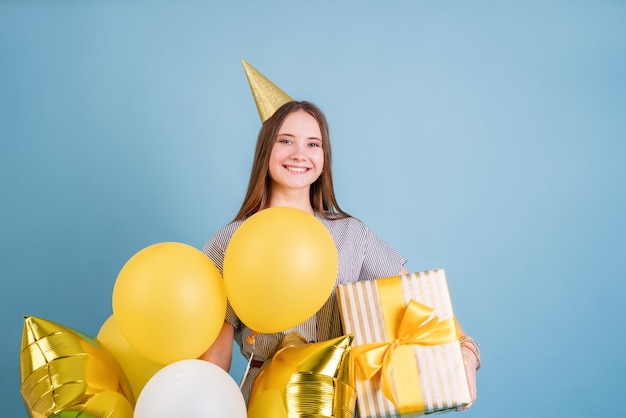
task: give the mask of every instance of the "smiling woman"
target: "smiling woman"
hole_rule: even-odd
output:
[[[263,124],[259,133],[247,192],[240,210],[234,220],[219,231],[205,244],[204,251],[223,274],[226,251],[232,237],[244,222],[260,211],[269,208],[285,207],[299,209],[316,217],[329,231],[336,247],[339,261],[335,285],[375,279],[408,273],[404,266],[407,260],[360,221],[340,209],[334,193],[331,164],[331,150],[328,126],[324,115],[319,108],[310,102],[285,99],[284,94],[272,94],[266,78],[263,84],[265,91],[270,90],[270,97],[281,97],[272,110],[267,112],[267,101],[260,107],[254,80],[248,75]],[[242,389],[247,401],[254,380],[264,362],[270,360],[286,335],[295,332],[305,342],[318,342],[337,338],[343,334],[334,288],[326,301],[318,312],[302,323],[290,329],[270,334],[259,334],[247,324],[243,323],[231,305],[227,307],[226,321],[218,338],[202,357],[229,370],[232,358],[232,339],[238,343],[244,356],[251,361],[252,368],[245,378]],[[464,351],[468,378],[472,392],[472,401],[475,397],[475,372],[479,363],[478,352]],[[460,336],[465,334],[459,326]]]
[[[315,118],[304,110],[297,110],[288,114],[281,126],[270,156],[269,169],[271,184],[270,207],[283,206],[297,207],[309,213],[314,214],[309,198],[310,185],[314,183],[323,171],[324,163],[324,156],[320,128]]]
[[[318,107],[309,102],[291,100],[279,106],[263,124],[258,136],[256,149],[247,192],[240,210],[234,220],[242,220],[267,207],[284,206],[294,207],[312,214],[317,212],[323,217],[348,217],[349,215],[340,209],[337,203],[333,186],[331,162],[331,151],[328,127],[325,116]]]

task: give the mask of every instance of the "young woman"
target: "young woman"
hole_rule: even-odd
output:
[[[359,220],[350,216],[340,208],[335,197],[332,178],[331,153],[328,127],[325,116],[316,106],[308,102],[288,101],[263,123],[258,138],[248,189],[240,210],[235,219],[216,234],[207,242],[203,250],[222,272],[225,251],[231,237],[245,219],[263,209],[282,206],[297,208],[316,216],[329,230],[336,244],[339,260],[337,284],[374,279],[408,273],[404,266],[407,260],[388,245]],[[284,336],[294,330],[307,341],[314,342],[327,340],[342,335],[341,322],[334,291],[323,307],[311,318],[293,329],[275,334],[260,334],[255,338],[252,368],[246,378],[242,390],[247,401],[254,378],[265,360],[269,360]],[[252,353],[252,346],[247,337],[252,335],[252,330],[239,320],[232,308],[228,305],[226,319],[217,340],[201,358],[215,363],[228,371],[231,364],[233,338],[237,341],[244,356],[249,359]],[[480,364],[478,349],[474,342],[459,328],[470,386],[473,401],[475,397],[475,373]]]

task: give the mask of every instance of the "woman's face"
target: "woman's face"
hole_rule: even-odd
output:
[[[303,110],[299,110],[289,114],[282,123],[271,152],[269,163],[269,173],[272,180],[272,190],[281,189],[304,189],[308,190],[311,184],[315,182],[322,172],[324,165],[324,154],[322,146],[322,136],[320,128],[315,118]]]

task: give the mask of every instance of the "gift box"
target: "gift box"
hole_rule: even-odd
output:
[[[439,269],[367,281],[338,285],[337,295],[344,332],[354,335],[352,354],[355,364],[355,386],[357,390],[357,406],[361,418],[378,417],[398,417],[415,416],[452,410],[470,403],[471,398],[444,269]]]

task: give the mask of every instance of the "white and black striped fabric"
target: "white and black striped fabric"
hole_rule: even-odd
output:
[[[336,285],[397,275],[407,260],[356,218],[348,218],[328,220],[316,213],[316,218],[324,224],[333,237],[338,253],[338,273]],[[274,334],[260,334],[255,337],[254,359],[264,361],[270,358],[285,335],[294,330],[308,341],[315,342],[327,340],[342,335],[341,321],[336,300],[335,289],[328,300],[316,314],[303,323],[289,330]],[[214,263],[222,274],[225,251],[232,236],[243,221],[236,221],[227,225],[215,234],[203,247],[203,251]],[[242,354],[249,360],[253,346],[246,341],[246,337],[252,334],[252,330],[241,323],[229,303],[225,320],[235,328],[235,338],[241,348]],[[242,391],[247,401],[253,379],[259,371],[254,367],[247,376]]]

